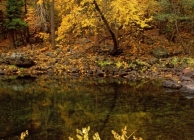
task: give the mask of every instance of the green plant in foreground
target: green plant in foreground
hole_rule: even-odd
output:
[[[116,140],[128,140],[138,129],[136,130],[128,136],[127,135],[127,127],[125,126],[122,130],[121,128],[122,134],[120,135],[116,132],[113,130],[111,131],[113,135]],[[88,133],[90,129],[90,126],[86,127],[88,128],[84,127],[86,128],[82,128],[82,130],[76,129],[77,135],[76,133],[76,137],[79,139],[77,140],[89,140]],[[92,135],[93,140],[101,140],[99,135],[97,131],[93,136]],[[143,140],[141,137],[137,138],[138,137],[133,136],[133,139],[136,140]],[[75,140],[71,137],[69,137],[69,140]]]

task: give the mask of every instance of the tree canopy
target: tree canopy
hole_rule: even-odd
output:
[[[115,35],[115,30],[121,29],[125,29],[133,24],[137,25],[137,27],[142,28],[149,27],[148,23],[152,20],[152,16],[144,16],[146,15],[146,11],[148,7],[144,5],[146,1],[140,2],[142,1],[132,0],[131,1],[125,0],[105,0],[107,1],[102,0],[98,1],[92,0],[84,0],[80,1],[74,0],[69,1],[65,0],[66,1],[63,1],[64,8],[60,10],[59,15],[62,15],[62,20],[60,25],[58,29],[58,35],[57,40],[62,42],[66,40],[67,39],[69,35],[78,36],[85,34],[93,34],[102,33],[106,32],[106,30],[113,32]],[[103,28],[105,24],[106,28]],[[118,38],[115,39],[118,40]]]

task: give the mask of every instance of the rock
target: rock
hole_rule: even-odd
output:
[[[179,90],[184,93],[194,94],[194,82],[183,82],[182,84],[182,88]]]
[[[190,77],[192,80],[194,77],[194,71],[189,68],[186,68],[182,70],[182,75],[186,77]]]
[[[182,70],[182,74],[184,74],[184,75],[188,73],[192,72],[191,68],[188,67]]]
[[[192,78],[194,77],[194,72],[192,71],[193,72],[188,72],[185,74],[184,75],[184,76]]]
[[[154,57],[159,58],[164,58],[168,57],[168,51],[163,47],[157,47],[159,48],[155,48],[151,53],[152,53]]]
[[[168,88],[175,89],[179,89],[183,86],[182,85],[174,81],[164,81],[162,85],[163,87]]]
[[[6,57],[5,62],[5,63],[10,65],[14,65],[18,67],[21,67],[28,68],[35,65],[35,62],[29,57],[25,54],[23,53],[12,53],[11,55]]]
[[[180,81],[183,82],[193,82],[194,74],[194,70],[193,72],[190,68],[186,68],[182,70],[179,76]]]
[[[164,86],[162,87],[173,89],[178,89],[180,92],[186,94],[184,95],[189,95],[190,96],[192,93],[194,96],[194,82],[192,81],[184,81],[180,83],[175,82],[177,81],[172,81],[168,80],[166,81],[164,81],[162,85]],[[187,97],[189,98],[191,97]]]
[[[184,82],[182,81],[188,81],[192,82],[193,80],[189,77],[185,76],[181,76],[180,79],[180,81]]]

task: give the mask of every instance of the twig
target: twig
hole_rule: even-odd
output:
[[[138,130],[139,130],[139,128],[137,129],[130,134],[127,138],[127,140]]]

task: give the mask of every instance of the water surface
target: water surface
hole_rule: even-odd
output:
[[[38,78],[25,77],[4,79],[0,81],[0,139],[6,140],[10,139],[14,139],[18,140],[21,132],[28,130],[30,135],[25,138],[27,140],[67,140],[69,136],[76,139],[76,128],[80,129],[84,127],[90,126],[91,130],[89,132],[90,140],[95,132],[98,132],[102,140],[113,140],[114,138],[110,131],[113,130],[121,134],[121,129],[127,126],[127,134],[128,136],[135,131],[134,135],[137,137],[141,137],[145,140],[192,140],[194,137],[194,99],[188,99],[180,93],[176,92],[167,92],[162,88],[160,80],[126,81],[122,79],[106,78],[95,78],[93,77],[87,78],[59,77],[51,78],[42,76]]]

